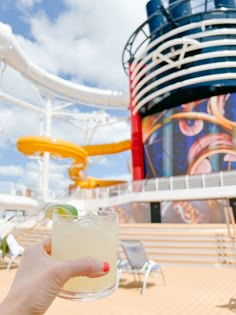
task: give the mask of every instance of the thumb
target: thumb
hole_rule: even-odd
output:
[[[60,271],[61,279],[64,283],[73,277],[84,276],[91,278],[93,278],[100,277],[105,275],[109,272],[110,268],[109,263],[105,262],[95,259],[91,257],[84,257],[82,258],[63,262],[60,267]]]

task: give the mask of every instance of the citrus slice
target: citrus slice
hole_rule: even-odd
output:
[[[75,218],[77,218],[78,214],[77,210],[74,206],[67,204],[54,204],[56,205],[52,205],[46,208],[45,213],[45,217],[52,220],[53,214],[55,212],[62,215],[67,215],[74,219]]]

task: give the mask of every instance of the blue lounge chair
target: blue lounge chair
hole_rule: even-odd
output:
[[[144,295],[146,289],[148,277],[149,277],[150,273],[154,272],[158,272],[161,274],[163,281],[164,285],[166,282],[164,274],[162,269],[160,265],[154,261],[149,259],[147,255],[146,251],[141,241],[137,240],[122,240],[121,245],[126,256],[128,261],[128,265],[125,266],[125,270],[129,273],[131,273],[138,276],[140,281],[141,281],[140,275],[143,274],[144,276],[142,288],[142,294]]]

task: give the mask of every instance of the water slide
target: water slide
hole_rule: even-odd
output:
[[[0,40],[1,54],[0,59],[20,73],[26,78],[32,82],[37,86],[40,86],[48,91],[48,90],[57,95],[60,95],[68,99],[78,101],[81,103],[93,106],[104,108],[127,110],[129,106],[129,96],[120,91],[108,90],[93,88],[82,85],[76,84],[67,80],[65,80],[55,75],[51,74],[35,65],[19,46],[10,26],[0,22]],[[14,101],[6,94],[1,91],[0,97],[8,101]],[[71,49],[71,47],[65,47],[65,49]]]
[[[81,171],[86,168],[87,161],[89,156],[93,156],[109,154],[114,154],[122,152],[130,149],[131,145],[130,139],[116,143],[84,146],[79,146],[71,142],[66,141],[49,137],[37,136],[26,136],[18,139],[17,144],[17,149],[22,153],[27,156],[33,155],[37,155],[42,156],[46,152],[50,153],[51,156],[55,158],[70,158],[74,160],[68,171],[70,177],[75,183],[70,187],[74,188],[78,187],[82,188],[86,188],[105,187],[118,184],[125,183],[125,181],[115,180],[106,180],[89,177],[83,178]]]

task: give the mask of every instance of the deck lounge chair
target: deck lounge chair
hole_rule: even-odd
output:
[[[148,277],[149,277],[150,273],[154,272],[158,272],[161,274],[163,281],[164,285],[166,282],[165,277],[162,269],[161,266],[154,261],[149,259],[147,255],[146,251],[141,241],[137,240],[122,240],[121,245],[127,258],[129,264],[126,267],[126,271],[133,274],[138,276],[140,281],[141,281],[140,275],[143,274],[144,276],[143,282],[142,289],[141,293],[144,295],[146,289]]]
[[[16,258],[17,257],[22,255],[24,251],[24,248],[18,244],[18,243],[15,238],[13,234],[9,234],[6,239],[7,245],[9,250],[7,254],[8,258],[9,256],[9,261],[6,268],[8,271],[11,268],[12,264]]]
[[[118,289],[119,285],[122,272],[123,272],[127,269],[129,264],[128,261],[123,259],[120,255],[121,254],[118,254],[117,267],[117,272],[116,285],[116,289]]]

